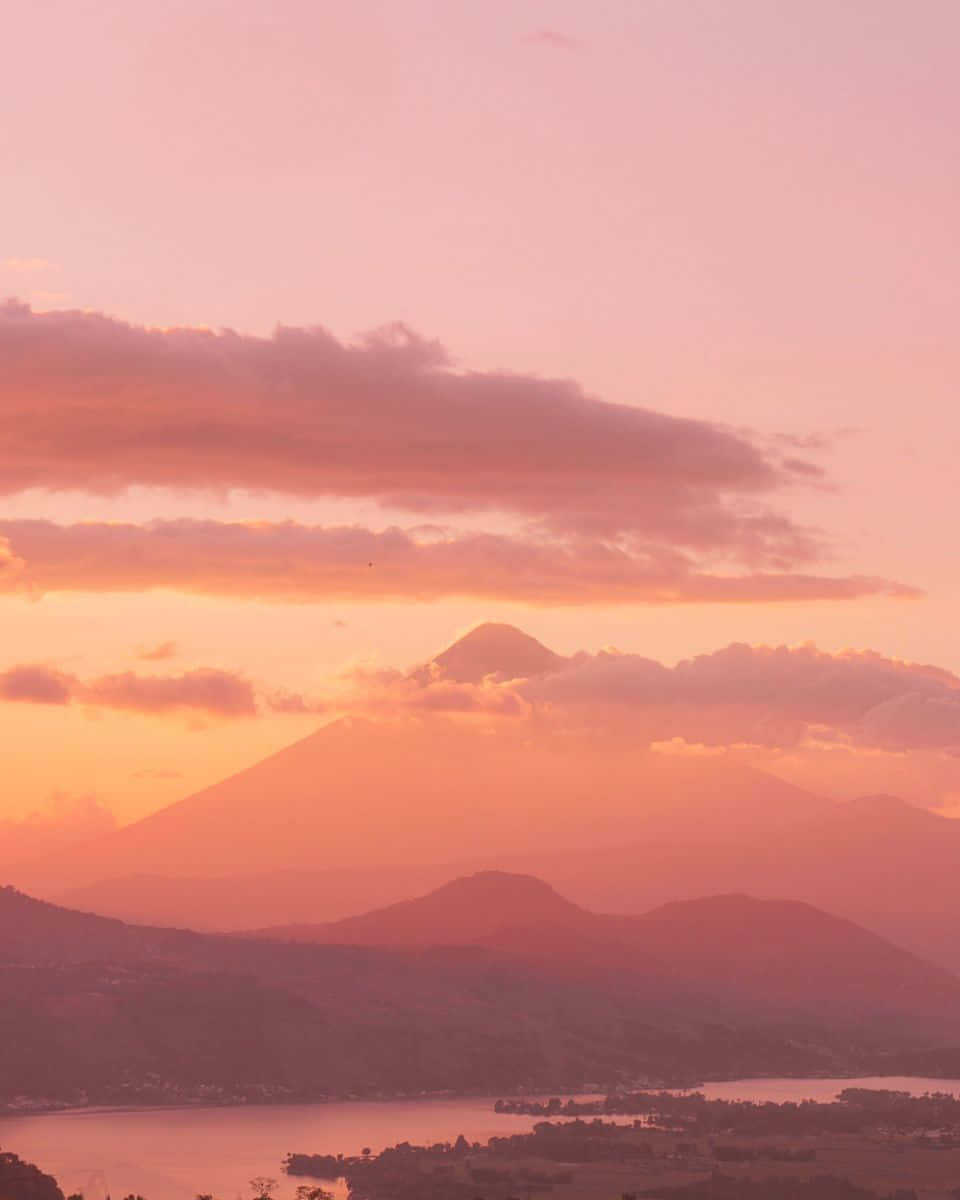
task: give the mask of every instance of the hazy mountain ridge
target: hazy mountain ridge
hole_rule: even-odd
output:
[[[892,797],[867,797],[841,805],[758,770],[723,760],[656,754],[574,730],[535,729],[512,721],[482,729],[442,717],[423,716],[398,723],[349,718],[331,724],[239,773],[137,822],[71,851],[12,869],[8,877],[30,893],[131,920],[217,929],[329,921],[430,889],[450,877],[489,867],[546,878],[572,900],[593,911],[638,913],[667,901],[741,890],[762,898],[789,896],[856,920],[926,956],[960,971],[960,893],[954,884],[960,863],[960,824]],[[426,679],[471,680],[550,672],[568,661],[512,626],[489,624],[475,629],[418,670]],[[903,898],[904,879],[910,879],[910,903]]]
[[[550,885],[532,876],[496,871],[484,871],[448,882],[426,895],[327,924],[274,927],[257,931],[257,936],[319,944],[341,944],[413,949],[450,945],[496,945],[496,933],[518,921],[558,923],[566,928],[594,928],[600,919],[560,896]]]
[[[903,1069],[916,1059],[928,1070],[956,1068],[950,1046],[960,1046],[960,980],[843,921],[804,906],[722,896],[662,908],[638,918],[597,916],[567,902],[541,881],[486,872],[399,907],[403,920],[382,912],[355,919],[354,930],[385,923],[408,940],[404,946],[320,945],[132,926],[39,902],[9,889],[0,890],[0,1014],[9,1033],[0,1049],[0,1077],[9,1093],[68,1095],[84,1090],[102,1099],[183,1097],[210,1086],[221,1096],[298,1095],[561,1086],[642,1075],[658,1078]],[[425,915],[455,941],[410,946],[410,930]],[[509,908],[515,922],[494,932],[470,910],[479,899],[496,921]],[[450,917],[468,917],[472,946]]]
[[[483,863],[497,858],[605,846],[677,823],[686,836],[730,840],[750,831],[787,829],[830,807],[830,802],[755,769],[716,761],[707,764],[636,752],[632,745],[603,740],[592,749],[592,735],[532,729],[522,720],[480,729],[440,716],[425,715],[399,722],[345,717],[225,779],[113,833],[86,843],[82,853],[56,854],[17,871],[17,884],[49,896],[116,876],[119,861],[125,875],[209,876],[300,868],[368,866],[370,835],[389,841],[396,858],[419,864],[462,861],[464,844]],[[490,623],[473,630],[419,669],[426,677],[468,682],[492,676],[508,679],[546,672],[567,661],[515,627]],[[713,802],[719,788],[738,798],[720,813]]]
[[[834,806],[787,835],[769,838],[761,850],[752,843],[715,846],[709,855],[686,853],[684,842],[651,836],[643,842],[540,854],[503,854],[493,858],[499,869],[540,874],[585,908],[633,914],[671,899],[742,890],[760,897],[791,896],[850,918],[922,955],[960,970],[960,897],[954,884],[960,857],[960,832],[956,822],[899,801],[880,805],[887,819],[878,821],[876,800]],[[438,886],[452,875],[478,870],[483,863],[450,857],[433,863],[272,872],[207,879],[165,877],[108,879],[63,893],[61,902],[130,920],[230,929],[248,929],[264,923],[293,924],[332,920]],[[902,901],[904,879],[910,879],[910,905]],[[843,869],[824,870],[824,863],[840,860]]]
[[[423,897],[326,925],[261,930],[261,936],[330,945],[350,944],[399,949],[476,945],[531,963],[551,963],[565,969],[619,969],[693,985],[764,1021],[770,1017],[869,1023],[869,1019],[908,1020],[911,1009],[928,1012],[934,1022],[960,1016],[960,981],[948,971],[932,965],[855,924],[796,901],[758,900],[740,893],[669,903],[637,916],[595,914],[569,902],[540,880],[498,872],[485,872],[449,883]]]

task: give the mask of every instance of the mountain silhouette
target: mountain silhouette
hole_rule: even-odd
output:
[[[587,910],[638,913],[670,900],[743,891],[760,898],[791,897],[842,915],[926,957],[960,971],[960,823],[891,798],[834,804],[760,772],[721,763],[654,762],[638,754],[621,770],[607,761],[590,777],[558,751],[492,745],[493,739],[468,732],[434,750],[426,727],[405,743],[391,731],[365,725],[325,729],[243,773],[83,848],[7,874],[17,885],[73,906],[141,922],[223,930],[327,922],[425,892],[453,877],[492,867],[515,874],[537,874]]]
[[[425,666],[412,673],[412,677],[420,679],[433,677],[464,683],[478,683],[490,675],[505,679],[530,678],[558,668],[565,660],[531,636],[508,624],[489,622],[476,627],[445,650],[438,654]]]
[[[534,876],[489,870],[452,880],[426,895],[327,924],[277,927],[262,931],[262,935],[283,940],[404,948],[485,943],[496,946],[498,932],[519,922],[555,924],[564,928],[590,928],[598,919],[561,896],[551,886]]]
[[[0,888],[0,1099],[16,1096],[71,1100],[82,1090],[90,1103],[163,1103],[199,1095],[302,1098],[444,1090],[581,1089],[587,1080],[619,1081],[643,1075],[677,1084],[754,1075],[925,1074],[955,1070],[960,1039],[960,980],[847,922],[800,904],[721,895],[662,907],[637,917],[604,917],[570,904],[535,878],[488,872],[450,883],[430,896],[354,920],[354,934],[397,945],[314,944],[136,926],[68,910]],[[512,922],[492,929],[507,913]]]
[[[319,872],[455,864],[512,868],[518,856],[527,856],[534,873],[545,874],[535,863],[550,854],[613,847],[640,840],[716,845],[784,834],[831,808],[832,803],[761,771],[726,762],[689,760],[639,752],[629,744],[591,748],[563,736],[531,738],[525,723],[504,722],[493,731],[438,717],[394,724],[345,717],[243,771],[82,847],[18,868],[9,880],[31,892],[51,896],[120,876],[210,877],[299,870]]]
[[[74,906],[141,922],[239,930],[279,925],[325,923],[426,892],[451,878],[490,868],[544,878],[572,900],[592,911],[639,913],[670,900],[745,891],[759,898],[793,897],[855,921],[922,955],[960,970],[960,823],[886,795],[839,803],[723,757],[658,754],[634,746],[630,739],[517,719],[486,723],[426,715],[396,720],[338,719],[264,760],[133,824],[71,849],[7,867],[7,879],[30,892]],[[490,623],[475,628],[419,670],[422,680],[469,684],[493,675],[501,679],[549,672],[566,660],[513,626]],[[909,904],[901,895],[909,878]]]
[[[69,910],[0,888],[0,991],[24,987],[24,964],[40,970],[56,990],[59,970],[77,970],[77,987],[89,989],[89,970],[106,970],[107,998],[90,1009],[98,1021],[122,1001],[132,1021],[141,1005],[156,1006],[153,986],[165,995],[170,971],[178,991],[203,996],[210,976],[216,996],[222,995],[221,976],[233,978],[254,1004],[256,989],[269,989],[263,1002],[289,1013],[292,998],[320,1009],[362,1039],[381,1021],[385,1002],[405,1011],[428,996],[436,1018],[450,1028],[472,1020],[465,996],[493,974],[500,981],[489,994],[485,1021],[494,1020],[505,1029],[523,1019],[528,1000],[540,1012],[560,1012],[578,996],[569,1018],[586,1030],[610,1018],[610,1003],[631,1005],[636,1019],[658,1029],[718,1022],[753,1031],[800,1026],[880,1039],[888,1046],[950,1044],[960,1037],[960,979],[850,922],[794,901],[761,901],[742,895],[715,896],[668,904],[636,917],[593,914],[569,902],[538,879],[499,872],[484,872],[448,883],[426,896],[316,930],[315,942],[280,940],[280,931],[243,937],[144,927]],[[120,967],[144,977],[132,993],[116,989]],[[36,1030],[29,1011],[19,1004],[24,1028]],[[34,1015],[42,1023],[51,1017],[45,1007]]]
[[[453,881],[421,897],[326,925],[288,927],[261,931],[258,936],[292,941],[391,948],[479,946],[528,963],[551,964],[572,970],[627,970],[642,976],[683,982],[761,1020],[792,1018],[848,1023],[869,1020],[910,1021],[910,1012],[925,1012],[936,1022],[960,1020],[960,979],[851,922],[797,901],[761,900],[742,894],[717,895],[663,905],[637,916],[594,914],[566,900],[540,879],[491,870]]]

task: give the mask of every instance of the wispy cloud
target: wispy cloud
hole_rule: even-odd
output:
[[[549,49],[565,51],[581,51],[584,47],[583,40],[551,28],[541,27],[524,35],[523,40],[534,45]]]
[[[168,640],[152,645],[138,647],[137,658],[143,661],[164,661],[178,656],[180,652],[178,642]]]
[[[378,533],[356,526],[326,527],[293,523],[252,523],[199,520],[156,521],[145,525],[88,522],[65,526],[39,520],[0,521],[0,591],[40,595],[57,592],[122,592],[168,589],[197,594],[262,598],[284,602],[392,600],[432,600],[467,597],[545,605],[584,605],[735,602],[758,603],[849,599],[866,595],[913,596],[916,590],[881,578],[782,571],[713,572],[699,568],[695,556],[635,539],[610,542],[589,538],[434,531],[428,538],[395,527]],[[169,643],[140,657],[170,657]]]
[[[0,266],[10,272],[24,274],[33,274],[46,272],[55,269],[55,264],[42,257],[10,257],[0,261]]]
[[[84,680],[46,664],[24,664],[13,666],[0,673],[0,701],[59,706],[74,704],[148,714],[191,712],[228,718],[252,716],[258,711],[252,682],[237,673],[215,669],[198,669],[174,676],[148,676],[125,672]]]

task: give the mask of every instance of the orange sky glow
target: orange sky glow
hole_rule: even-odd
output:
[[[955,816],[960,810],[960,572],[956,560],[960,157],[956,154],[958,5],[928,0],[918,14],[887,0],[802,4],[528,0],[510,6],[170,0],[164,7],[42,0],[10,14],[0,96],[19,117],[0,139],[0,709],[4,770],[0,827],[136,819],[265,757],[342,714],[452,728],[602,732],[612,746],[758,766],[830,798],[884,790]],[[567,660],[545,680],[495,677],[451,684],[409,671],[487,620],[518,626]],[[39,60],[54,88],[32,77]]]

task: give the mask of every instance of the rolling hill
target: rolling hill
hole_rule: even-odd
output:
[[[804,907],[722,896],[665,908],[635,919],[598,917],[569,904],[537,881],[494,875],[455,883],[409,908],[367,917],[366,936],[403,945],[309,944],[141,927],[67,910],[0,889],[0,1092],[109,1102],[158,1102],[203,1096],[221,1099],[559,1087],[645,1076],[678,1082],[700,1077],[956,1069],[960,1042],[960,981],[853,926]],[[475,903],[493,913],[493,922],[476,920]],[[490,932],[491,924],[512,913],[513,922]]]
[[[261,931],[256,935],[285,941],[389,947],[406,949],[487,944],[496,945],[497,934],[517,923],[554,925],[566,929],[593,929],[600,919],[564,899],[551,886],[532,876],[496,871],[485,871],[451,881],[424,896],[326,924],[276,927]]]
[[[851,922],[796,901],[759,900],[737,893],[666,904],[639,916],[597,915],[573,904],[537,878],[498,872],[484,872],[448,883],[423,897],[325,925],[289,927],[263,931],[259,936],[326,945],[346,944],[401,949],[475,945],[529,963],[552,964],[565,969],[623,970],[690,985],[761,1022],[786,1019],[866,1027],[912,1021],[910,1014],[923,1012],[942,1029],[949,1029],[960,1016],[960,981],[948,971],[932,965]]]
[[[489,867],[544,877],[582,907],[610,912],[637,913],[672,899],[693,899],[704,894],[745,891],[762,899],[789,896],[847,917],[926,958],[960,971],[960,895],[955,882],[960,864],[960,824],[889,797],[871,797],[818,810],[789,832],[765,833],[761,843],[746,831],[739,840],[703,845],[704,829],[681,833],[649,814],[646,835],[626,838],[618,845],[466,856],[452,852],[429,862],[304,867],[186,877],[170,874],[111,876],[63,891],[56,880],[44,892],[68,905],[143,923],[173,923],[207,930],[328,922],[432,889],[449,879]],[[121,851],[97,869],[117,871],[126,854]],[[909,904],[903,890],[909,878]]]

